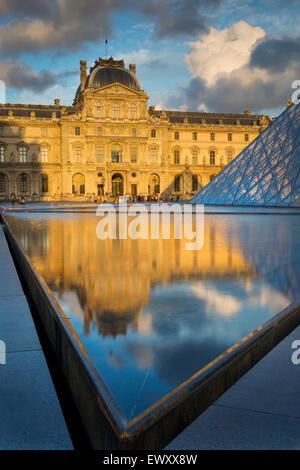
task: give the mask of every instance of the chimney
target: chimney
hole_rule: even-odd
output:
[[[54,105],[56,106],[60,106],[60,99],[54,99]]]
[[[135,75],[136,75],[136,64],[129,64],[129,71]]]
[[[87,61],[83,60],[81,60],[80,63],[80,87],[81,91],[83,91],[85,86],[85,84],[87,77]]]

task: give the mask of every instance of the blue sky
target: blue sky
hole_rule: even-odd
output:
[[[241,112],[246,109],[276,115],[284,106],[284,101],[291,97],[291,83],[300,78],[300,42],[299,1],[266,0],[243,2],[231,0],[130,0],[125,4],[120,0],[29,0],[23,3],[19,0],[3,0],[0,5],[0,78],[5,81],[7,88],[6,102],[47,104],[53,102],[54,98],[60,98],[62,104],[71,105],[79,80],[79,59],[86,59],[89,67],[98,56],[105,57],[105,34],[108,38],[108,55],[118,59],[124,58],[127,66],[131,63],[137,63],[137,74],[143,89],[148,93],[150,105],[168,109],[221,112]]]

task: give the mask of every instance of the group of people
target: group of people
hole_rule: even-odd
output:
[[[181,199],[180,198],[177,194],[177,196],[172,195],[170,196],[165,196],[157,194],[154,194],[150,195],[143,195],[129,196],[126,198],[128,202],[143,202],[141,203],[148,202],[177,202]],[[112,195],[107,193],[106,195],[98,196],[97,195],[94,199],[95,204],[96,203],[115,202],[115,203],[119,202],[119,196]]]
[[[26,203],[25,197],[23,196],[19,199],[21,200],[17,199],[14,195],[11,197],[11,201],[12,205],[16,204],[20,204],[25,205]]]

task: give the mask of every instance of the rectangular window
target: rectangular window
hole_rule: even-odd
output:
[[[211,141],[215,141],[215,133],[211,133],[210,135],[210,139]]]
[[[41,162],[45,162],[44,163],[48,162],[48,148],[41,148]]]
[[[178,150],[174,150],[174,164],[180,164],[180,151]]]
[[[102,128],[100,127],[98,127],[97,132],[98,136],[102,136]]]
[[[174,138],[175,140],[179,140],[179,132],[176,131],[174,134]]]
[[[119,103],[113,103],[112,108],[112,117],[115,118],[119,118],[120,116],[120,107]]]
[[[98,118],[102,118],[103,116],[103,106],[101,105],[97,105],[96,108],[96,117]]]
[[[198,191],[198,177],[197,175],[193,175],[192,178],[192,191]]]
[[[48,175],[44,174],[42,176],[42,191],[43,193],[47,193],[49,190],[48,179]]]
[[[180,191],[180,175],[176,175],[174,179],[174,191],[176,192]]]
[[[4,147],[0,147],[0,162],[4,162],[5,160],[5,151]]]
[[[122,161],[122,153],[121,151],[117,151],[113,150],[112,152],[111,150],[111,161],[114,163],[121,163]]]
[[[197,150],[193,150],[192,155],[192,163],[193,165],[197,165],[198,163],[198,152]]]
[[[24,127],[20,127],[20,131],[19,129],[20,133],[20,137],[24,137],[25,133],[25,128]]]
[[[137,161],[137,150],[136,148],[132,148],[131,151],[131,163],[136,163]]]
[[[42,127],[41,130],[41,134],[43,137],[47,136],[47,128],[46,127]]]
[[[193,140],[197,140],[197,132],[193,132]]]
[[[245,141],[248,142],[249,140],[249,134],[245,134]]]
[[[0,136],[3,136],[4,134],[4,130],[3,126],[0,126]]]
[[[155,149],[150,149],[150,158],[151,164],[155,164],[157,161],[157,150]]]
[[[137,196],[137,184],[131,184],[131,194],[133,197]]]
[[[74,159],[76,163],[82,162],[81,161],[81,147],[75,147],[74,154],[75,159],[74,157]]]
[[[152,138],[156,138],[156,131],[157,130],[153,129],[151,131],[151,136]]]
[[[227,162],[230,163],[232,161],[233,157],[233,152],[232,150],[228,150],[227,153]]]
[[[96,150],[96,159],[98,163],[102,163],[104,158],[103,159],[104,155],[104,151],[103,147],[97,147]]]
[[[137,117],[137,108],[135,104],[131,104],[130,113],[130,118],[132,119],[136,119]]]
[[[25,147],[20,147],[19,150],[20,162],[26,162],[27,160],[27,148]]]
[[[5,176],[2,174],[0,174],[0,194],[1,192],[4,193],[6,191]]]
[[[79,137],[80,133],[80,127],[75,127],[75,135],[78,135]]]
[[[215,165],[215,151],[210,151],[210,165]]]
[[[232,134],[230,133],[228,133],[228,141],[232,141]]]

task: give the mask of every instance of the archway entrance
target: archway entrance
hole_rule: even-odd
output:
[[[123,178],[121,174],[117,173],[113,175],[112,180],[112,193],[114,197],[118,197],[123,195]]]
[[[160,178],[156,173],[155,175],[154,173],[150,175],[148,188],[149,194],[159,194],[160,192]]]
[[[80,173],[77,173],[73,176],[72,181],[72,191],[74,195],[84,195],[85,193],[85,179],[84,175]]]

